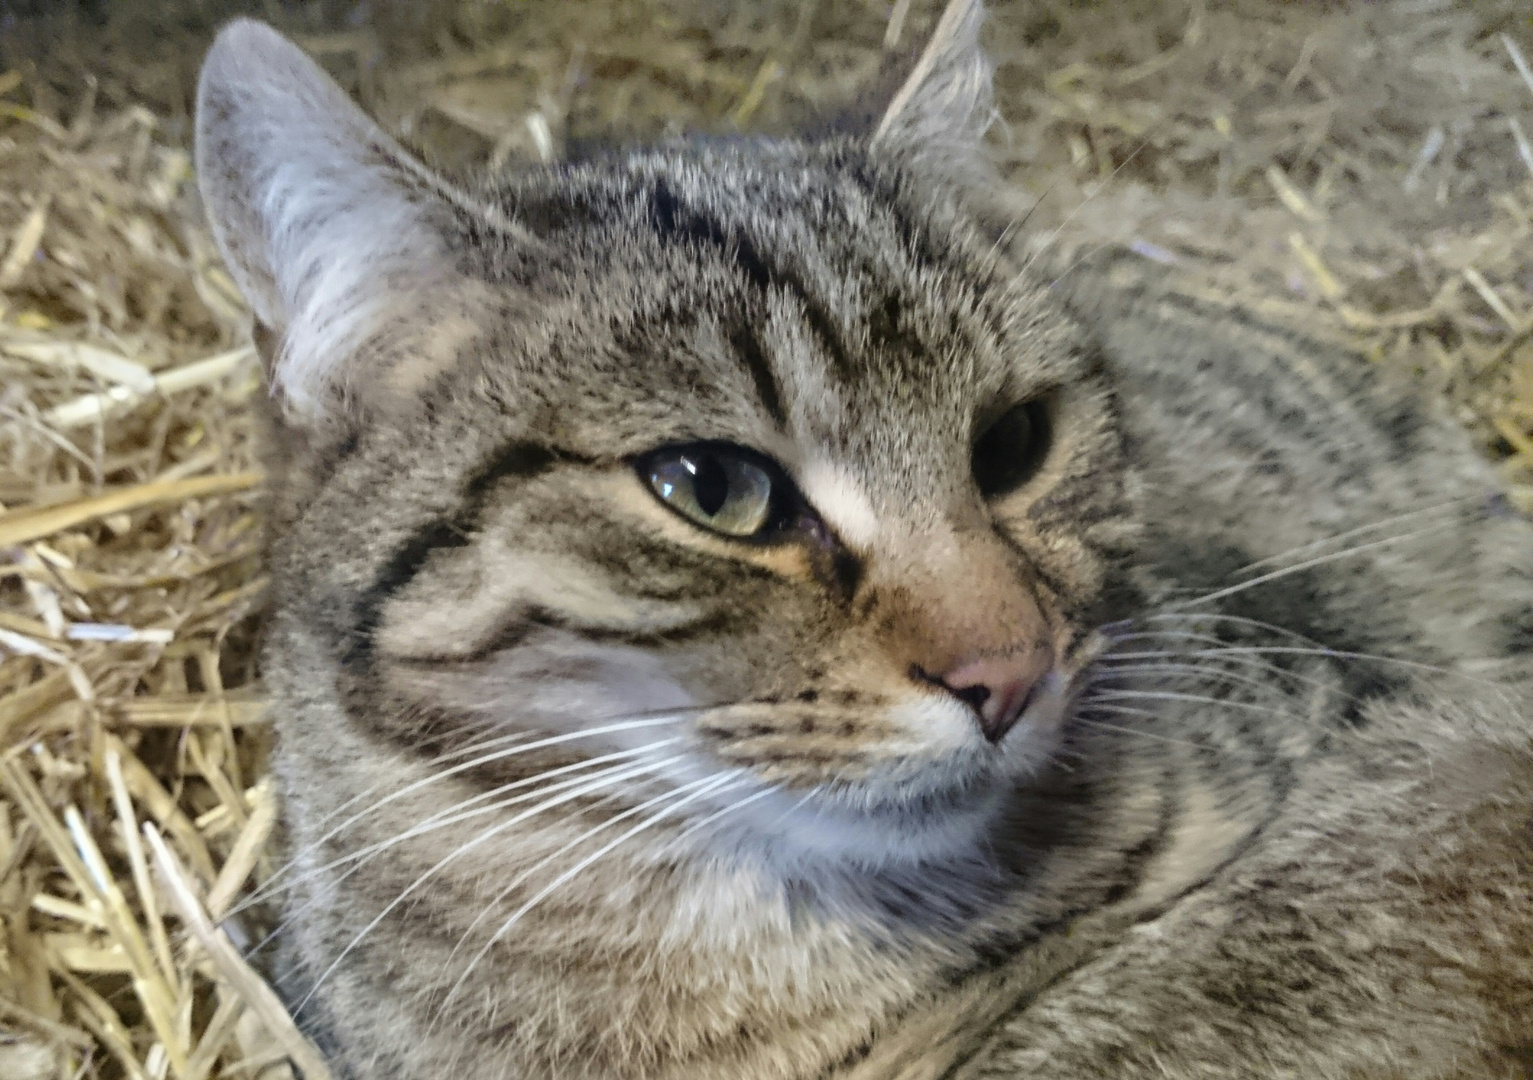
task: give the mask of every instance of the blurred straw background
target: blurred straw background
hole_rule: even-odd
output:
[[[0,1],[0,1078],[311,1077],[325,1073],[243,952],[270,926],[259,907],[216,925],[243,893],[273,873],[276,815],[255,653],[262,603],[260,489],[249,411],[259,391],[241,299],[219,264],[200,216],[188,150],[190,95],[200,54],[220,21],[236,12],[264,16],[291,33],[388,124],[453,168],[515,168],[591,140],[664,138],[685,131],[788,130],[850,104],[891,52],[915,47],[935,17],[936,0],[625,0],[621,2],[98,0],[77,3]],[[1016,244],[1073,252],[1112,242],[1182,271],[1183,288],[1217,293],[1336,334],[1360,355],[1438,397],[1502,471],[1512,501],[1533,511],[1533,19],[1523,1],[1396,0],[1377,3],[1038,0],[996,4],[987,39],[998,64],[999,115],[991,146],[1018,214],[1032,213]]]

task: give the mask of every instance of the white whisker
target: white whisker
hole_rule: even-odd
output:
[[[1249,617],[1219,612],[1190,612],[1162,611],[1142,618],[1141,622],[1157,622],[1162,621],[1199,623],[1200,622],[1223,622],[1272,633],[1308,644],[1318,646],[1322,644],[1292,629]]]
[[[484,830],[443,858],[422,874],[387,905],[355,936],[317,979],[293,1011],[300,1012],[328,977],[362,940],[411,894],[448,864],[504,831],[530,818],[596,790],[647,772],[653,772],[680,761],[682,757],[678,755],[660,761],[612,770],[598,779],[540,803]]]
[[[1359,555],[1386,546],[1418,539],[1427,535],[1459,527],[1459,522],[1450,522],[1379,540],[1305,560],[1193,599],[1173,604],[1172,609],[1183,609],[1213,602],[1281,578],[1340,559]]]
[[[1305,647],[1293,646],[1248,646],[1220,644],[1216,649],[1175,652],[1174,655],[1189,657],[1209,657],[1239,654],[1261,654],[1306,656],[1377,663],[1434,674],[1451,676],[1486,687],[1502,687],[1497,680],[1480,677],[1452,668],[1380,654],[1334,649],[1283,628],[1240,617],[1200,613],[1198,614],[1164,616],[1189,619],[1219,619],[1269,629],[1291,639],[1307,643]],[[1160,631],[1118,636],[1118,641],[1136,638],[1163,638],[1220,641],[1210,636],[1174,631]],[[1117,659],[1132,659],[1164,656],[1164,652],[1125,652],[1110,655]]]
[[[268,886],[296,864],[303,855],[329,841],[362,819],[394,801],[439,781],[472,769],[521,754],[598,735],[609,734],[679,722],[688,717],[669,714],[638,720],[629,720],[549,737],[512,747],[509,751],[503,749],[481,755],[448,769],[433,773],[389,794],[341,823],[319,838],[293,854],[284,866],[267,881]],[[506,736],[487,745],[511,739],[519,736]],[[356,795],[347,805],[362,797]]]
[[[510,895],[535,873],[609,827],[640,813],[657,803],[666,801],[691,788],[715,779],[711,776],[666,791],[600,822],[563,846],[515,875],[507,885],[484,905],[480,913],[463,932],[457,944],[444,962],[443,967],[449,966],[460,948],[468,939],[478,925],[504,898]]]
[[[665,850],[670,849],[695,832],[727,814],[742,808],[764,797],[782,791],[781,784],[767,787],[737,802],[723,808],[695,822],[669,841]]]
[[[1276,679],[1302,684],[1340,694],[1343,698],[1355,701],[1356,696],[1342,691],[1330,681],[1292,671],[1239,647],[1222,648],[1207,650],[1169,650],[1122,654],[1112,657],[1104,657],[1093,672],[1154,672],[1159,670],[1201,678],[1217,677],[1247,685],[1271,687],[1272,682],[1235,674],[1224,668],[1191,663],[1143,664],[1122,663],[1123,660],[1205,660],[1220,664],[1237,664],[1243,667],[1269,673]]]
[[[230,911],[230,916],[249,906],[285,892],[314,877],[351,862],[357,863],[338,880],[343,881],[373,857],[399,844],[424,834],[536,798],[545,796],[591,780],[592,776],[578,776],[541,786],[532,791],[470,809],[475,804],[551,778],[634,758],[679,742],[681,738],[675,737],[642,747],[619,751],[548,770],[483,791],[440,810],[390,838],[357,849],[308,871],[275,887],[268,883]]]
[[[693,782],[669,792],[669,797],[701,784],[705,784],[646,820],[640,822],[557,876],[504,921],[487,942],[471,960],[447,994],[442,1004],[443,1012],[461,987],[464,981],[478,963],[499,940],[534,906],[581,871],[627,840],[658,823],[681,807],[709,793],[719,786],[738,779],[737,775],[727,773],[720,776]],[[658,797],[633,809],[637,810],[662,800]]]
[[[1209,748],[1190,741],[1177,739],[1124,726],[1111,724],[1088,717],[1079,717],[1079,722],[1089,726],[1112,732],[1188,748],[1202,752]],[[1130,710],[1131,714],[1140,712],[1137,710]]]
[[[1204,704],[1255,711],[1291,719],[1293,714],[1283,710],[1248,702],[1234,701],[1206,696],[1165,691],[1110,690],[1094,693],[1083,702],[1088,707],[1095,701],[1144,700],[1165,700]]]
[[[1151,142],[1155,133],[1153,130],[1107,177],[1100,179],[1050,234],[1047,240],[1035,250],[1019,269],[1018,279],[1024,275],[1043,251],[1048,249],[1081,211],[1115,180],[1122,171],[1128,167]],[[1165,126],[1163,121],[1159,126]]]
[[[1087,680],[1088,684],[1095,685],[1118,681],[1145,674],[1157,674],[1176,675],[1199,679],[1218,680],[1261,689],[1270,689],[1274,682],[1231,671],[1221,667],[1169,664],[1126,664],[1100,668],[1092,672]],[[1301,678],[1294,674],[1275,669],[1280,675]]]
[[[776,827],[804,806],[818,793],[815,788],[811,788],[806,794],[783,812],[772,824],[772,828]]]
[[[1233,576],[1247,574],[1264,566],[1276,563],[1320,549],[1328,545],[1338,543],[1416,518],[1443,511],[1456,509],[1468,502],[1483,501],[1485,497],[1481,492],[1455,498],[1395,515],[1299,546],[1248,564],[1233,572]]]
[[[348,862],[354,863],[329,884],[337,888],[354,874],[361,870],[378,855],[399,843],[430,831],[418,823],[405,832],[355,852],[350,852],[287,883],[272,895],[290,890],[326,870],[334,869]],[[547,785],[439,823],[436,827],[448,827],[468,818],[540,798],[615,774],[621,767],[615,766],[592,775],[584,775]],[[281,934],[294,919],[324,900],[322,896],[316,896],[289,910],[285,918],[259,942],[248,951],[252,954],[258,952]],[[460,803],[432,816],[438,818],[460,809],[464,804]],[[624,759],[641,755],[644,751],[623,752]]]
[[[365,868],[372,859],[398,844],[438,828],[445,828],[465,820],[569,789],[614,774],[619,766],[590,775],[584,775],[556,782],[443,821],[434,821],[461,809],[465,803],[459,803],[391,838],[347,854],[321,867],[316,868],[285,884],[278,892],[286,891],[326,870],[336,869],[348,862],[354,863],[329,884],[337,888],[354,874]],[[259,951],[280,935],[294,919],[322,901],[323,897],[316,896],[289,910],[286,918],[248,951],[252,954]],[[607,756],[631,759],[665,743],[656,746]],[[531,780],[540,779],[549,774],[541,774]],[[434,822],[431,828],[425,828],[426,822]],[[570,766],[558,771],[567,771],[574,766]],[[595,764],[594,760],[581,765]]]

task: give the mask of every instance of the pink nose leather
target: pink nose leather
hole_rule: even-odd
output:
[[[1036,649],[1001,657],[985,658],[962,664],[936,680],[975,711],[985,738],[997,745],[1015,724],[1050,667],[1045,649]]]

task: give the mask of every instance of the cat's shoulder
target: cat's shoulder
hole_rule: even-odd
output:
[[[1050,294],[1107,347],[1117,366],[1130,376],[1169,372],[1192,373],[1210,380],[1248,373],[1262,382],[1334,401],[1366,399],[1381,407],[1423,409],[1425,400],[1402,380],[1390,378],[1360,352],[1357,340],[1337,321],[1306,302],[1233,287],[1210,275],[1127,248],[1107,247],[1081,254],[1069,253],[1038,258],[1036,272]]]

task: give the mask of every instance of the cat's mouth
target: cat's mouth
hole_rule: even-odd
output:
[[[982,843],[1030,779],[1040,776],[1056,756],[1061,735],[1086,684],[1086,674],[1112,643],[1105,634],[1092,633],[1046,674],[1010,732],[997,744],[975,736],[883,755],[851,755],[833,765],[812,761],[799,772],[781,760],[751,769],[765,785],[747,819],[765,840],[787,840],[787,849],[807,856],[897,862],[950,856]],[[927,698],[924,718],[931,719],[939,709]],[[973,725],[972,717],[949,716],[949,720]],[[783,777],[801,775],[803,783],[783,783]]]
[[[919,692],[838,702],[834,694],[735,703],[706,710],[694,723],[709,757],[731,768],[747,770],[759,780],[796,792],[812,803],[851,805],[870,812],[961,803],[995,784],[1016,781],[1042,766],[1053,755],[1060,733],[1085,684],[1084,674],[1112,643],[1105,633],[1091,632],[1039,676],[1003,738],[992,738],[969,706],[952,694]]]

